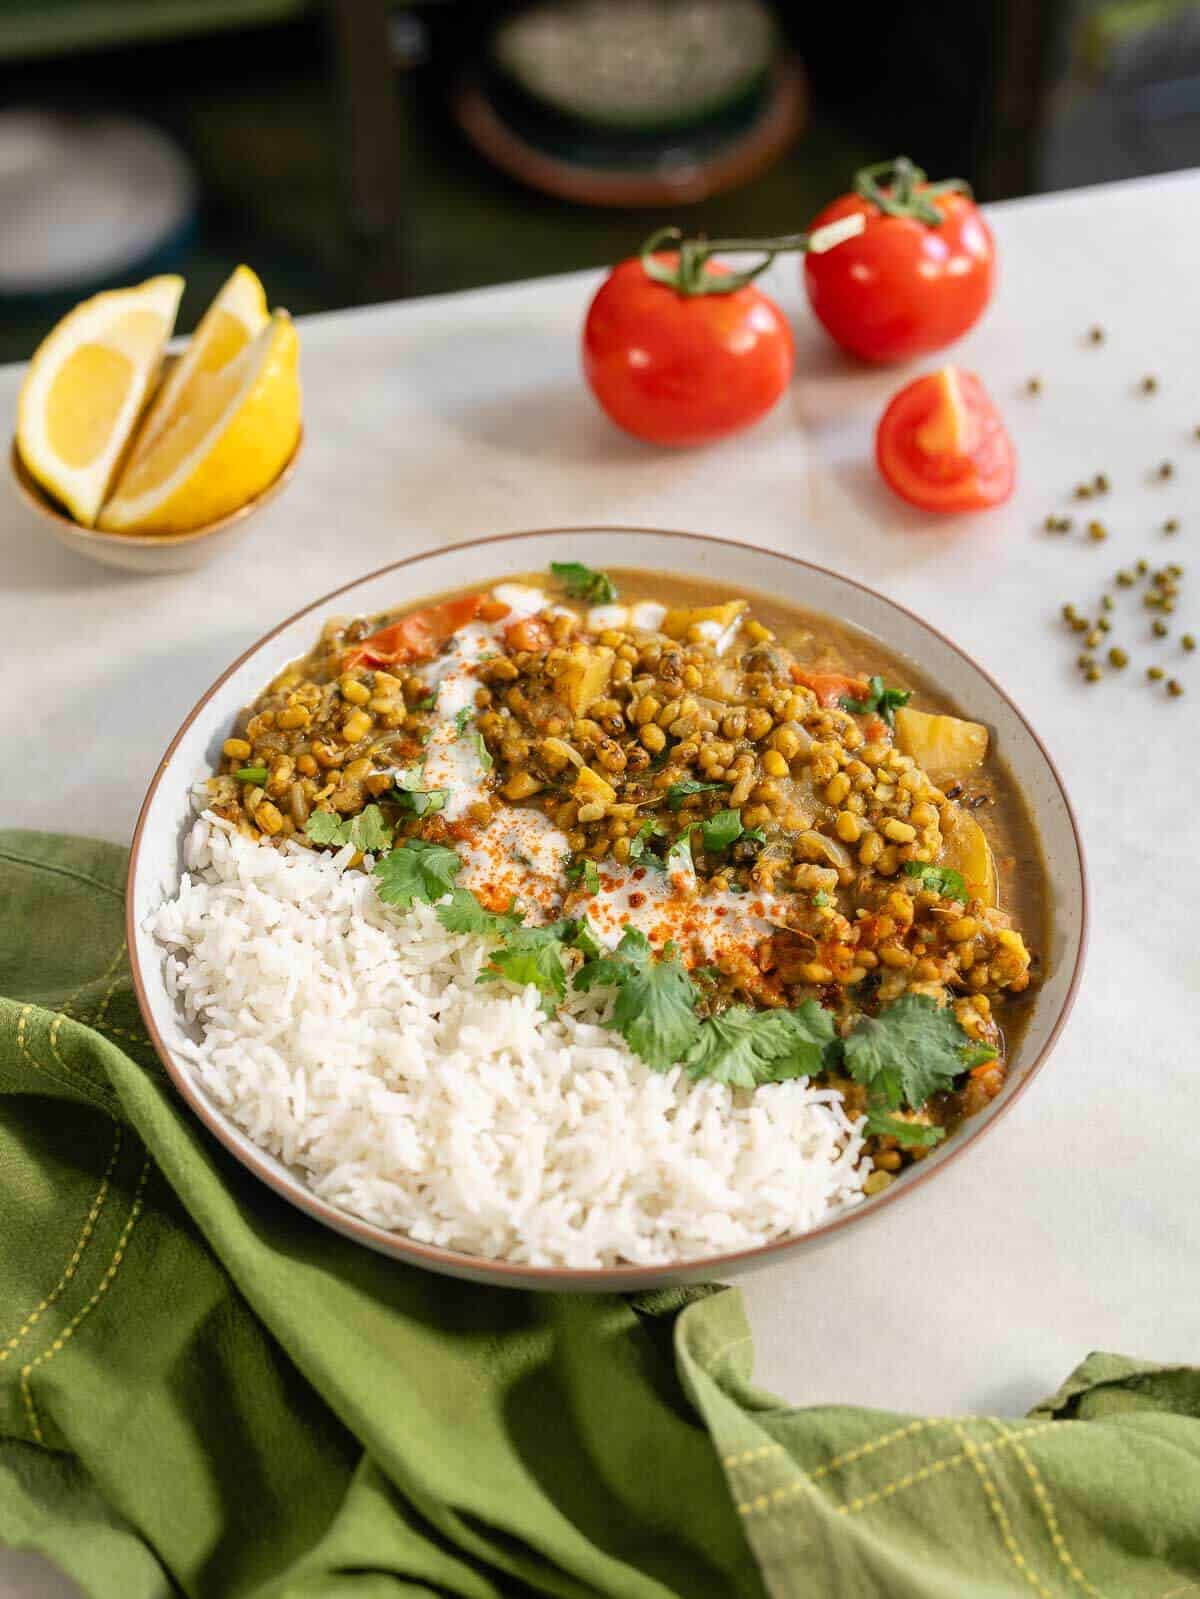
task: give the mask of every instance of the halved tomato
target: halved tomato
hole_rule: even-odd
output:
[[[920,509],[942,512],[958,512],[996,505],[1010,497],[1015,481],[1015,451],[1003,424],[978,377],[951,365],[908,384],[893,397],[877,428],[876,453],[878,468],[891,490]]]

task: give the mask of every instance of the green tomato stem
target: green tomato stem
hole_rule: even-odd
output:
[[[905,156],[901,156],[860,169],[854,178],[854,192],[861,198],[867,200],[888,216],[917,219],[930,226],[939,227],[944,219],[931,197],[953,192],[971,194],[970,186],[962,179],[949,179],[933,184],[926,183],[926,173]]]
[[[761,238],[711,240],[701,237],[687,239],[677,227],[667,227],[657,230],[641,246],[640,257],[647,276],[687,297],[730,294],[749,285],[770,266],[778,255],[788,253],[822,253],[861,233],[865,226],[865,218],[855,213],[812,232]],[[708,273],[706,264],[716,253],[762,251],[763,258],[748,268],[719,275]],[[656,253],[665,249],[673,250],[678,258],[673,264],[659,260]]]

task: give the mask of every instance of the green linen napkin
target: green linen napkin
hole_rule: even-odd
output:
[[[229,1159],[179,1103],[146,1041],[130,990],[122,929],[124,852],[100,843],[29,834],[0,834],[0,1281],[0,1541],[42,1551],[100,1599],[188,1596],[551,1596],[638,1599],[1026,1596],[1200,1598],[1200,1372],[1093,1355],[1052,1398],[1026,1419],[909,1417],[839,1406],[790,1410],[750,1386],[751,1343],[738,1294],[718,1289],[633,1300],[486,1290],[400,1266],[336,1236],[289,1207]]]

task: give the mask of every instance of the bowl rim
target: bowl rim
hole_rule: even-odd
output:
[[[17,437],[13,434],[9,455],[10,478],[21,499],[37,515],[85,541],[106,545],[113,548],[176,548],[198,542],[243,520],[261,508],[278,494],[295,473],[304,442],[304,428],[301,422],[293,449],[275,477],[254,497],[220,517],[197,528],[171,533],[123,533],[81,524],[56,502],[28,468],[21,454]]]
[[[591,1291],[650,1284],[681,1272],[697,1277],[763,1263],[828,1238],[860,1219],[873,1216],[924,1186],[991,1130],[1023,1095],[1050,1056],[1073,1009],[1082,978],[1090,935],[1090,899],[1087,863],[1078,820],[1060,771],[1038,733],[1001,685],[958,644],[913,611],[854,578],[768,546],[687,531],[622,524],[587,524],[513,531],[426,549],[381,567],[341,585],[290,614],[245,649],[212,684],[187,715],[157,765],[140,808],[131,844],[125,884],[125,933],[134,991],[146,1030],[176,1090],[212,1135],[243,1165],[285,1199],[338,1232],[398,1260],[454,1274],[468,1272],[491,1280],[494,1286],[527,1287],[532,1277],[549,1290],[584,1287]],[[783,1236],[749,1249],[658,1264],[621,1263],[599,1267],[537,1267],[526,1263],[472,1254],[414,1240],[408,1234],[381,1227],[320,1198],[298,1176],[274,1170],[246,1134],[249,1151],[239,1147],[185,1071],[176,1062],[153,1020],[138,952],[134,893],[143,832],[154,798],[180,742],[217,691],[247,661],[292,624],[328,606],[349,590],[433,557],[501,545],[523,539],[611,533],[669,538],[746,550],[784,560],[794,567],[845,583],[907,617],[944,644],[992,688],[1038,749],[1057,787],[1073,841],[1079,873],[1079,930],[1075,958],[1065,996],[1043,1045],[1007,1099],[986,1120],[952,1142],[935,1165],[923,1166],[905,1181],[807,1231]]]

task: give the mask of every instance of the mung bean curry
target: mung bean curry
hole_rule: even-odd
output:
[[[873,1193],[999,1092],[1028,1008],[1046,895],[1036,833],[983,725],[957,715],[909,663],[842,624],[770,599],[679,577],[554,563],[552,571],[448,596],[416,610],[328,620],[312,653],[286,668],[241,716],[208,787],[210,807],[251,837],[347,851],[347,866],[374,865],[381,898],[401,867],[408,898],[450,899],[445,925],[498,939],[495,974],[537,982],[551,1005],[569,970],[578,984],[625,981],[612,1022],[650,1065],[718,1076],[738,1089],[803,1073],[842,1091],[850,1114],[864,1114]]]

